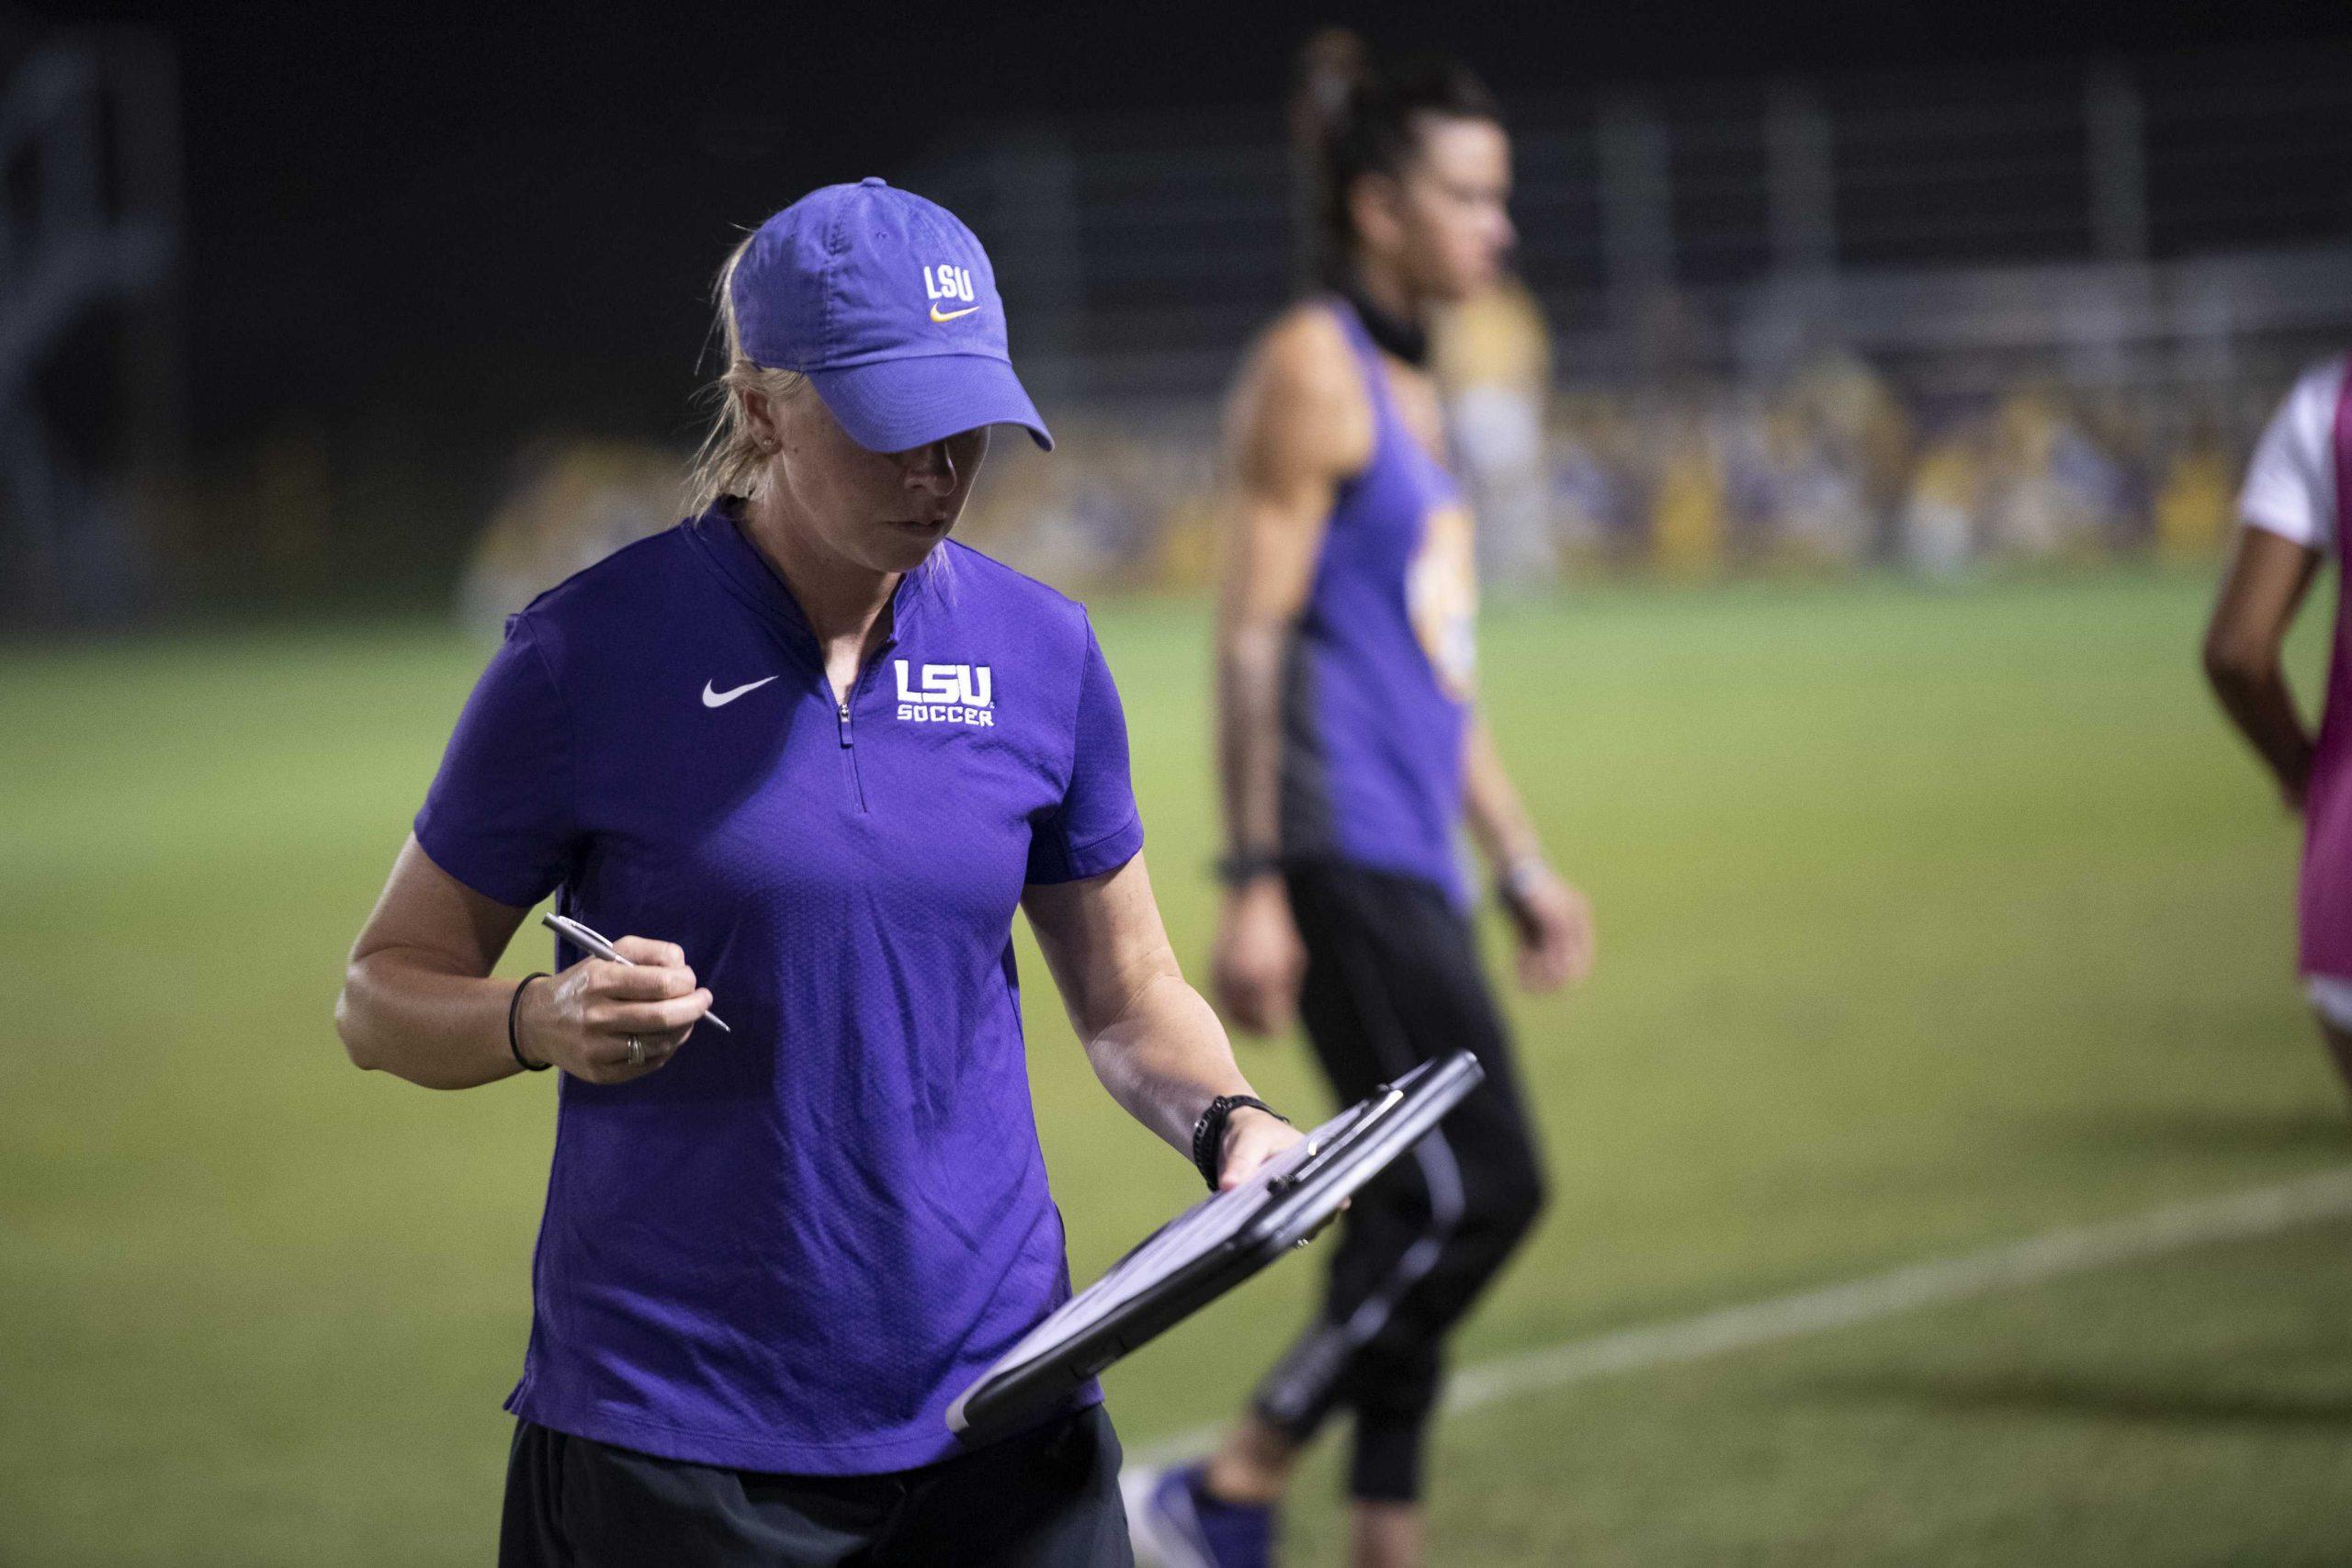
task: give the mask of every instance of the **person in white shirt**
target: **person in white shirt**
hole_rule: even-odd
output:
[[[2281,671],[2280,653],[2285,636],[2325,557],[2338,556],[2352,512],[2352,402],[2347,400],[2347,359],[2339,356],[2312,368],[2297,381],[2267,427],[2252,458],[2238,507],[2242,525],[2204,640],[2204,667],[2224,709],[2274,777],[2288,807],[2304,818],[2305,841],[2300,888],[2300,969],[2335,1063],[2352,1093],[2352,595],[2341,592],[2323,718],[2315,736],[2306,726]]]

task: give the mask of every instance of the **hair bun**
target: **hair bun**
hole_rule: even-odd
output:
[[[1464,65],[1447,57],[1419,54],[1387,65],[1353,29],[1333,27],[1318,30],[1302,45],[1289,108],[1294,161],[1294,247],[1300,281],[1338,282],[1349,268],[1354,240],[1348,209],[1349,190],[1363,175],[1400,174],[1415,154],[1422,115],[1501,121],[1499,107],[1484,85]]]
[[[1299,52],[1296,85],[1294,99],[1295,111],[1325,137],[1343,121],[1350,110],[1351,98],[1368,85],[1374,73],[1372,51],[1362,36],[1349,28],[1334,27],[1321,29],[1309,38]]]

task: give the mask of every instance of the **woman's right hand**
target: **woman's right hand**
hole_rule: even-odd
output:
[[[516,1038],[525,1057],[550,1064],[587,1082],[615,1085],[658,1070],[681,1045],[713,1001],[710,991],[701,988],[678,945],[634,936],[615,940],[614,948],[632,962],[626,965],[592,956],[526,989],[516,1014]],[[634,1036],[641,1044],[643,1065],[631,1065],[628,1042]]]
[[[1306,958],[1281,878],[1269,875],[1257,878],[1227,893],[1212,961],[1212,983],[1218,1007],[1246,1033],[1265,1035],[1286,1028],[1295,1013]]]

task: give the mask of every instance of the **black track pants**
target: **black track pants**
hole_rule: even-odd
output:
[[[1303,1441],[1337,1407],[1350,1408],[1357,1422],[1351,1488],[1363,1500],[1412,1501],[1420,1494],[1422,1441],[1440,1391],[1444,1337],[1528,1232],[1544,1202],[1544,1178],[1502,1022],[1480,968],[1469,920],[1435,887],[1418,879],[1320,862],[1288,873],[1289,897],[1308,956],[1300,1005],[1305,1028],[1341,1104],[1353,1102],[1418,1064],[1463,1047],[1476,1053],[1487,1078],[1429,1137],[1359,1194],[1341,1223],[1322,1314],[1258,1387],[1252,1404],[1262,1416]]]

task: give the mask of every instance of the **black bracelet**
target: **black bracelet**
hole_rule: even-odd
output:
[[[1211,863],[1214,874],[1221,885],[1228,888],[1238,888],[1269,875],[1278,874],[1283,869],[1280,852],[1265,846],[1238,850]]]
[[[536,979],[549,977],[547,972],[534,972],[522,979],[512,993],[507,1016],[507,1038],[511,1055],[523,1068],[529,1071],[545,1070],[553,1064],[546,1062],[534,1063],[526,1058],[519,1048],[516,1026],[519,1006],[524,990]]]
[[[1530,883],[1549,872],[1549,863],[1540,852],[1529,852],[1511,857],[1496,871],[1495,884],[1498,898],[1507,904],[1515,905],[1522,898]]]
[[[1212,1192],[1218,1188],[1223,1136],[1232,1110],[1242,1107],[1253,1107],[1289,1125],[1289,1120],[1254,1096],[1216,1096],[1197,1120],[1193,1133],[1193,1159]]]

